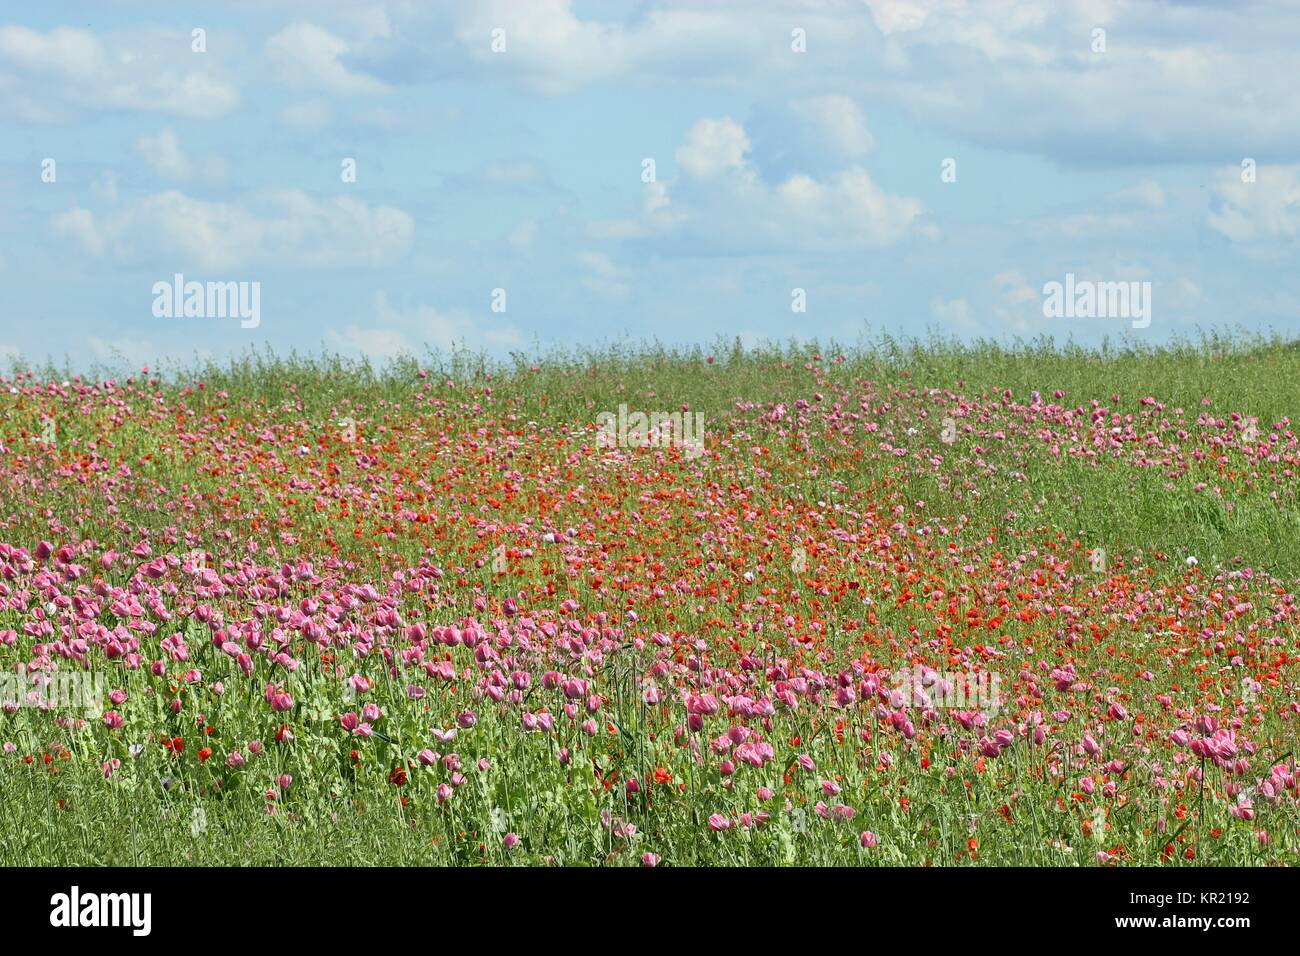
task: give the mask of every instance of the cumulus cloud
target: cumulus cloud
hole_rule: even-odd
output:
[[[92,110],[117,109],[204,119],[226,115],[240,103],[236,85],[219,75],[219,58],[191,53],[189,32],[144,28],[102,37],[92,31],[64,26],[43,32],[16,25],[0,26],[0,110],[25,121],[56,122],[77,118]]]
[[[882,34],[886,35],[918,29],[925,24],[934,5],[923,0],[865,0],[873,21]]]
[[[963,335],[971,334],[979,330],[979,324],[972,318],[969,304],[965,299],[959,298],[947,300],[937,296],[931,300],[931,315],[940,324],[942,332]]]
[[[723,89],[779,80],[784,89],[824,97],[872,95],[953,136],[992,147],[1033,153],[1071,164],[1180,163],[1220,160],[1225,143],[1279,156],[1300,156],[1300,100],[1292,96],[1295,34],[1300,28],[1300,8],[1270,0],[1245,0],[1238,4],[1152,4],[1143,0],[822,0],[791,10],[759,0],[738,0],[708,7],[670,2],[643,5],[632,17],[615,19],[579,14],[570,0],[462,0],[452,32],[479,76],[514,78],[543,93],[554,94],[630,77],[645,83],[676,80]],[[793,16],[808,33],[809,53],[792,55],[787,41]],[[496,27],[506,30],[507,53],[493,54],[490,35]],[[1094,51],[1092,32],[1107,30],[1105,51]],[[846,142],[864,143],[856,131]],[[845,105],[828,98],[829,109]]]
[[[64,212],[55,214],[52,218],[51,224],[55,234],[62,238],[72,240],[92,256],[98,257],[104,254],[107,242],[96,221],[94,214],[88,210],[76,206]]]
[[[595,222],[589,230],[594,239],[660,239],[659,249],[667,254],[769,251],[779,249],[832,250],[880,247],[895,244],[914,232],[929,232],[918,222],[925,209],[918,199],[890,195],[880,188],[864,168],[854,165],[820,178],[798,173],[772,184],[764,179],[750,157],[750,140],[743,126],[731,118],[704,118],[695,123],[674,155],[682,174],[674,181],[647,184],[642,213],[637,219]]]
[[[146,134],[137,139],[136,148],[140,156],[161,176],[181,181],[198,177],[208,181],[220,179],[224,176],[224,164],[217,157],[206,157],[196,160],[190,158],[182,148],[179,139],[171,128],[165,127],[154,134]]]
[[[400,330],[370,327],[365,328],[352,324],[341,330],[330,329],[326,335],[326,343],[330,347],[346,353],[358,353],[374,361],[387,361],[403,355],[414,354],[414,350]]]
[[[835,94],[805,98],[795,102],[796,109],[806,112],[815,128],[823,134],[825,145],[834,152],[845,157],[854,158],[864,155],[874,149],[875,141],[867,126],[866,119],[856,102],[848,96]]]
[[[164,128],[156,134],[141,136],[137,142],[137,151],[158,173],[173,178],[184,179],[191,175],[191,164],[181,149],[178,138],[170,128]]]
[[[786,101],[764,103],[747,118],[745,128],[749,136],[751,157],[766,179],[780,179],[795,173],[825,175],[842,168],[848,163],[857,162],[875,149],[875,140],[863,111],[854,98],[837,93],[793,98]]]
[[[748,9],[671,5],[649,7],[632,22],[616,22],[585,19],[575,13],[571,0],[460,0],[455,35],[466,56],[500,76],[512,77],[543,94],[558,94],[626,75],[643,78],[719,76],[753,67],[757,62],[780,55],[783,44],[772,45],[772,36],[789,36],[788,14],[748,4]],[[823,38],[834,36],[834,14],[810,9],[800,14],[803,22],[824,24]],[[492,30],[505,30],[506,53],[492,52]]]
[[[483,62],[493,58],[501,69],[523,75],[530,84],[548,92],[563,92],[592,81],[608,77],[620,71],[622,59],[628,55],[628,39],[620,27],[581,20],[572,10],[568,0],[538,0],[528,3],[518,3],[507,0],[461,3],[457,37],[471,58]],[[504,30],[506,53],[494,53],[491,47],[494,30]]]
[[[382,93],[389,87],[370,75],[350,69],[346,62],[352,48],[347,41],[312,23],[298,20],[267,39],[265,51],[272,70],[281,82],[294,89],[318,91],[344,95]]]
[[[870,0],[869,7],[882,43],[881,70],[871,78],[873,87],[913,114],[955,134],[988,146],[1038,153],[1071,164],[1192,162],[1220,156],[1227,142],[1294,154],[1300,149],[1300,103],[1287,93],[1294,70],[1293,34],[1300,23],[1300,11],[1263,1],[1227,7],[1211,4],[1160,5],[1128,0],[1025,0],[1018,2],[965,3],[954,0]],[[1106,30],[1105,50],[1093,50],[1093,29]]]
[[[427,345],[444,352],[514,347],[523,343],[523,337],[517,328],[503,322],[497,323],[498,315],[489,321],[475,319],[458,310],[445,310],[423,304],[401,309],[391,303],[382,289],[374,295],[374,324],[366,326],[350,325],[341,330],[329,329],[326,334],[326,344],[343,351],[362,354],[375,360],[387,360],[403,354],[416,354],[420,347]]]
[[[707,118],[697,121],[688,133],[687,141],[675,150],[675,159],[688,175],[698,178],[708,178],[728,170],[744,171],[745,157],[750,149],[750,142],[742,126],[730,118],[711,119]]]
[[[1215,190],[1218,205],[1209,215],[1208,224],[1234,242],[1248,243],[1269,239],[1294,239],[1300,231],[1300,165],[1258,166],[1254,182],[1243,182],[1241,167],[1228,167],[1217,172]]]
[[[118,206],[101,215],[76,207],[52,217],[51,223],[56,235],[72,240],[93,257],[108,256],[119,262],[151,261],[174,262],[210,270],[226,270],[256,266],[285,266],[311,269],[385,265],[404,255],[411,245],[415,225],[410,215],[392,206],[373,205],[347,196],[320,201],[299,190],[283,190],[254,195],[245,203],[206,201],[172,190]]]
[[[992,312],[1000,328],[1016,335],[1032,335],[1051,330],[1044,327],[1041,293],[1032,286],[1021,272],[1008,270],[994,276],[992,282],[995,291]]]

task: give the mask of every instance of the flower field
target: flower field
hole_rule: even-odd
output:
[[[0,379],[0,793],[0,862],[7,864],[894,865],[1294,865],[1300,848],[1300,604],[1299,349],[1280,342],[1214,342],[1160,350],[1094,352],[949,346],[607,352],[488,366],[464,359],[373,369],[340,361],[256,358],[182,374],[13,373]],[[658,431],[600,433],[624,406],[651,419],[696,414],[702,449]]]

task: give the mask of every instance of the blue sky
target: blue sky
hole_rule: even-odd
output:
[[[494,353],[652,339],[675,343],[820,337],[850,344],[883,332],[1005,339],[1045,334],[1092,344],[1104,336],[1160,341],[1227,326],[1294,335],[1300,328],[1300,98],[1296,98],[1300,6],[1294,3],[984,2],[893,0],[790,2],[296,2],[161,4],[102,1],[11,6],[0,18],[0,357],[138,363],[238,354],[251,347],[387,356],[462,346]],[[1095,282],[1151,282],[1151,325],[1135,330],[1125,318],[1047,318],[1042,287],[1070,273]],[[153,286],[179,272],[192,282],[260,282],[260,321],[254,329],[222,317],[155,318]],[[792,312],[793,290],[802,289],[807,311]],[[356,160],[356,182],[340,176],[347,158]],[[494,289],[505,290],[505,311],[492,311]],[[942,179],[944,160],[955,160],[956,181]],[[505,50],[493,52],[493,30],[504,30]],[[654,182],[643,181],[643,160],[654,159]]]

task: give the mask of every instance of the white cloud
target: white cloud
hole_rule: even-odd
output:
[[[765,58],[781,56],[782,45],[770,42],[773,35],[789,37],[788,14],[778,10],[748,9],[711,9],[678,5],[651,7],[632,23],[583,20],[573,10],[571,0],[460,0],[455,36],[470,58],[500,75],[518,78],[533,89],[546,94],[558,94],[625,75],[651,79],[669,76],[725,75],[733,69],[750,69]],[[823,37],[834,35],[835,13],[809,10],[800,15],[812,31],[824,25]],[[492,30],[505,30],[506,53],[492,53]]]
[[[688,133],[687,141],[675,150],[675,159],[689,175],[701,178],[711,177],[726,170],[739,170],[744,166],[745,157],[751,147],[743,126],[729,118],[714,119],[706,118],[696,122]]]
[[[931,301],[931,314],[943,327],[942,331],[960,334],[969,334],[979,329],[979,324],[971,318],[969,302],[961,298],[946,300],[936,295]]]
[[[59,27],[45,34],[22,26],[7,25],[0,28],[0,56],[12,66],[32,71],[41,70],[81,82],[90,81],[103,74],[106,56],[100,41],[90,32],[67,27]]]
[[[749,159],[749,138],[741,125],[730,118],[707,119],[696,122],[675,154],[682,174],[676,181],[647,184],[642,214],[636,219],[595,222],[588,228],[591,237],[611,240],[662,239],[661,250],[680,256],[703,252],[753,252],[784,248],[824,251],[851,248],[876,248],[894,244],[913,232],[930,233],[917,222],[925,210],[920,200],[890,195],[877,186],[868,172],[859,166],[851,166],[818,179],[799,172],[774,185],[765,182]]]
[[[181,147],[181,142],[170,127],[163,126],[157,133],[145,134],[135,141],[135,149],[159,176],[182,181],[189,179],[200,179],[205,182],[219,182],[226,177],[226,164],[216,156],[203,156],[192,160]]]
[[[96,223],[94,215],[88,210],[75,206],[71,210],[53,215],[51,222],[52,227],[58,236],[75,241],[86,251],[96,257],[102,256],[106,248],[106,240]]]
[[[807,176],[794,176],[777,188],[778,207],[784,214],[772,223],[779,228],[783,222],[803,225],[802,234],[811,239],[823,238],[869,246],[888,245],[903,239],[924,209],[919,200],[888,195],[875,184],[865,169],[854,167],[835,175],[829,182],[819,182]]]
[[[1219,170],[1216,177],[1217,208],[1210,213],[1209,222],[1212,227],[1235,242],[1246,243],[1267,239],[1294,238],[1300,231],[1300,166],[1261,166],[1256,168],[1256,181],[1252,183],[1242,182],[1242,168],[1233,166]]]
[[[458,38],[471,57],[483,61],[493,56],[502,68],[522,72],[537,86],[549,92],[561,92],[580,84],[612,75],[620,70],[620,60],[628,54],[627,38],[619,27],[581,21],[572,11],[568,0],[537,0],[527,3],[515,3],[508,0],[463,3],[457,31]],[[505,30],[506,54],[494,54],[491,49],[492,30]]]
[[[338,94],[363,94],[382,93],[389,88],[372,76],[350,70],[342,61],[352,50],[348,42],[324,29],[309,22],[299,21],[287,26],[266,41],[266,55],[273,71],[281,82],[294,89],[320,91]]]
[[[231,112],[240,102],[237,87],[216,73],[220,58],[191,53],[189,32],[143,28],[103,37],[86,30],[61,26],[44,33],[14,24],[0,27],[0,110],[27,121],[64,121],[96,109],[117,109],[166,114],[191,118],[213,118]]]
[[[381,4],[362,4],[354,7],[339,6],[328,8],[331,15],[337,18],[364,41],[389,38],[394,33],[388,13]],[[320,8],[315,4],[307,4],[311,7]]]
[[[165,127],[155,134],[145,134],[137,140],[136,149],[143,159],[161,176],[181,181],[197,178],[210,182],[224,179],[225,165],[218,157],[204,157],[194,161],[184,152],[177,136],[171,128]]]
[[[156,134],[141,136],[136,144],[137,150],[145,160],[159,173],[170,178],[185,179],[191,175],[191,166],[181,149],[179,142],[174,132],[169,128],[164,128]]]
[[[1200,284],[1191,278],[1184,276],[1167,283],[1162,283],[1155,289],[1153,297],[1160,303],[1162,317],[1168,317],[1175,321],[1185,323],[1195,323],[1202,317],[1203,309],[1206,304],[1204,292]],[[1267,312],[1267,308],[1259,310]],[[1294,309],[1290,314],[1295,315]]]
[[[1155,181],[1147,179],[1138,183],[1133,186],[1112,194],[1109,198],[1113,201],[1118,203],[1135,205],[1152,209],[1160,208],[1164,206],[1166,199],[1163,188]]]
[[[646,84],[678,81],[725,91],[766,83],[803,95],[870,96],[951,135],[987,146],[1044,155],[1070,164],[1189,163],[1221,158],[1224,143],[1287,159],[1300,155],[1300,100],[1291,95],[1300,9],[1293,4],[1248,0],[1232,5],[1201,3],[1154,4],[1138,0],[811,0],[795,7],[750,0],[704,6],[682,2],[645,5],[629,16],[601,20],[579,16],[570,0],[462,0],[453,34],[482,76],[512,78],[548,95],[627,78]],[[794,21],[807,30],[809,53],[792,55],[787,38]],[[491,53],[491,30],[506,29],[508,52]],[[1108,30],[1107,51],[1093,53],[1092,29]]]
[[[1181,277],[1173,282],[1173,288],[1179,297],[1178,301],[1184,303],[1195,303],[1201,301],[1203,293],[1200,284],[1187,277]]]
[[[868,0],[889,57],[876,57],[885,68],[871,73],[872,88],[906,110],[946,131],[986,145],[1042,154],[1068,163],[1191,162],[1221,155],[1225,142],[1295,154],[1300,147],[1300,104],[1285,92],[1294,73],[1294,33],[1300,22],[1296,9],[1268,3],[1244,3],[1240,9],[1214,4],[1151,4],[1133,0],[1027,0],[969,3],[952,0]],[[1106,51],[1092,51],[1092,29],[1107,30]]]
[[[332,347],[351,352],[359,352],[377,360],[385,360],[404,353],[415,354],[419,346],[428,345],[445,352],[467,348],[472,350],[514,347],[523,343],[523,337],[517,328],[503,322],[496,324],[501,317],[495,313],[493,321],[476,320],[460,311],[440,309],[424,304],[405,309],[394,306],[382,290],[374,296],[375,324],[370,326],[349,325],[341,331],[331,329],[326,334],[326,341]]]
[[[372,328],[363,328],[356,325],[349,325],[341,331],[329,330],[326,335],[326,342],[331,347],[344,352],[359,353],[372,360],[385,361],[404,355],[415,353],[401,332],[392,329]]]
[[[1028,335],[1050,330],[1044,328],[1041,291],[1035,289],[1019,271],[1007,270],[994,276],[995,299],[992,311],[1001,329],[1019,335]]]
[[[798,173],[821,177],[841,169],[848,163],[859,161],[876,147],[875,141],[862,110],[851,96],[836,93],[793,98],[785,102],[761,103],[745,121],[745,131],[749,138],[749,155],[765,179],[776,180]]]
[[[1000,291],[1003,300],[1009,304],[1018,305],[1039,300],[1039,295],[1022,274],[1015,271],[1007,271],[997,274],[994,278],[994,283]]]
[[[605,297],[615,299],[625,299],[630,291],[624,280],[624,271],[613,263],[609,256],[604,253],[585,251],[578,254],[576,258],[585,273],[583,280],[585,286],[594,292]]]
[[[1094,203],[1095,208],[1085,212],[1043,217],[1031,223],[1027,230],[1030,237],[1037,240],[1074,241],[1120,237],[1132,237],[1144,231],[1151,232],[1166,218],[1162,212],[1166,202],[1165,190],[1155,181],[1147,179],[1110,194]]]
[[[866,119],[858,105],[850,97],[837,94],[808,98],[796,102],[796,108],[806,111],[823,133],[827,144],[836,152],[845,157],[854,158],[864,155],[874,149],[875,141],[867,126]]]
[[[916,0],[866,0],[873,21],[882,34],[887,35],[898,32],[905,32],[918,29],[924,25],[934,4]]]
[[[405,254],[413,241],[414,221],[408,213],[390,206],[374,206],[349,196],[320,201],[299,190],[281,190],[252,196],[246,204],[200,200],[174,190],[154,195],[98,216],[78,207],[52,217],[55,233],[77,241],[91,256],[111,255],[116,261],[131,262],[144,258],[214,270],[280,265],[303,268],[374,267],[390,263]]]

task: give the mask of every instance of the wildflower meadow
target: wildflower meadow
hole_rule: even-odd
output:
[[[494,362],[466,355],[384,363],[250,354],[223,364],[117,373],[15,369],[0,382],[0,864],[222,864],[1050,866],[1294,865],[1300,852],[1300,605],[1299,347],[1280,339],[1209,337],[1197,344],[1096,349],[927,343],[694,349],[612,348]]]

